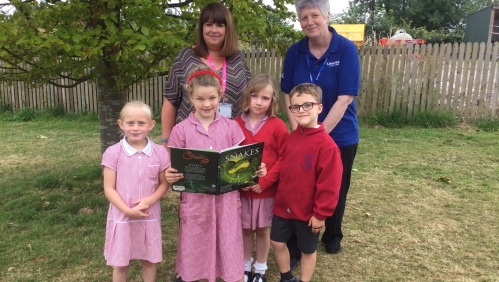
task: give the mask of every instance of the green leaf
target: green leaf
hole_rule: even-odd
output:
[[[135,32],[131,29],[126,29],[121,33],[124,35],[129,36],[133,34]]]
[[[142,51],[146,49],[146,45],[142,43],[140,43],[136,46],[135,46],[134,50],[140,50]]]
[[[66,44],[64,46],[63,44],[63,49],[67,52],[68,52],[72,49],[70,45]]]
[[[149,29],[147,27],[143,26],[141,28],[141,32],[146,36],[150,35],[149,34]]]
[[[72,37],[73,42],[78,43],[80,42],[80,35],[78,34],[73,34]]]

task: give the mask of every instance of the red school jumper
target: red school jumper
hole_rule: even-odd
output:
[[[235,119],[241,128],[245,136],[245,140],[239,144],[244,145],[260,142],[264,142],[264,147],[262,161],[266,165],[267,173],[265,176],[260,178],[258,183],[262,189],[262,193],[256,193],[252,191],[244,191],[240,190],[241,196],[242,196],[248,199],[265,198],[273,198],[276,192],[280,173],[280,166],[284,160],[285,144],[289,134],[289,132],[284,122],[280,119],[276,117],[268,118],[263,126],[255,135],[245,127],[245,122],[241,116]]]
[[[321,123],[319,128],[304,128],[300,126],[290,134],[286,144],[285,158],[280,171],[280,179],[274,203],[274,215],[287,219],[294,219],[308,222],[312,216],[319,220],[323,220],[332,215],[336,207],[338,200],[343,170],[340,151],[337,145],[327,133]]]

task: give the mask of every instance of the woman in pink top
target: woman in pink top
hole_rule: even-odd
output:
[[[150,107],[142,102],[135,101],[127,103],[121,111],[118,123],[125,136],[120,142],[108,148],[103,155],[102,160],[105,195],[110,202],[107,221],[104,255],[108,265],[114,266],[113,275],[113,281],[126,281],[130,260],[135,259],[141,260],[143,269],[143,281],[156,281],[156,263],[162,262],[162,240],[160,216],[161,212],[159,199],[167,192],[167,184],[164,171],[170,164],[169,154],[164,147],[153,143],[148,137],[148,132],[153,129],[155,123]]]
[[[243,281],[244,270],[243,265],[243,242],[241,228],[241,206],[238,190],[217,196],[182,192],[179,213],[180,221],[178,251],[176,269],[180,276],[177,280],[188,281],[207,281],[214,282],[218,276],[225,281]],[[189,77],[186,88],[193,106],[194,110],[188,117],[173,128],[169,141],[169,146],[174,147],[204,149],[210,149],[218,151],[237,145],[245,138],[243,133],[236,122],[222,116],[217,112],[221,93],[222,80],[215,72],[205,67],[199,67]],[[168,183],[173,183],[184,177],[173,168],[168,168],[165,173]],[[257,174],[260,178],[267,173],[263,164]]]

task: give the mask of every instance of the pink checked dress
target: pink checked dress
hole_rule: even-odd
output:
[[[180,221],[178,251],[176,269],[184,281],[193,281],[201,279],[206,279],[213,282],[219,277],[226,281],[237,281],[243,277],[244,271],[243,245],[241,223],[241,207],[238,190],[217,196],[192,193],[182,193],[180,205]],[[186,119],[175,126],[171,132],[169,144],[172,147],[211,149],[219,151],[239,144],[244,138],[242,131],[236,122],[216,114],[215,121],[210,124],[208,133],[203,127],[192,112]]]
[[[132,219],[126,216],[111,203],[109,207],[107,221],[104,254],[108,266],[128,266],[130,260],[137,259],[157,263],[162,261],[162,241],[160,215],[161,215],[160,202],[158,201],[147,210],[152,214],[146,219]],[[123,138],[120,142],[108,148],[102,158],[102,165],[116,171],[116,189],[123,200],[129,207],[133,207],[133,202],[150,195],[155,191],[159,183],[158,174],[170,165],[170,159],[167,150],[162,146],[155,144],[149,139],[147,145],[142,151],[138,151],[131,147]]]

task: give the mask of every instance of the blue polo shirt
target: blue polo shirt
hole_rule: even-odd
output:
[[[284,61],[283,72],[281,78],[281,91],[287,94],[296,86],[302,83],[309,83],[316,79],[323,65],[325,65],[317,80],[312,82],[321,87],[323,93],[322,102],[324,109],[319,116],[318,121],[323,122],[339,95],[352,95],[357,96],[360,88],[360,62],[356,45],[351,41],[340,35],[336,32],[334,28],[329,27],[329,31],[334,33],[328,50],[318,60],[310,51],[308,45],[309,39],[306,37],[291,46],[288,50]],[[340,148],[358,143],[359,139],[359,132],[356,111],[356,101],[354,99],[347,109],[343,117],[332,131],[330,135]],[[309,58],[310,68],[307,62],[307,55]]]

